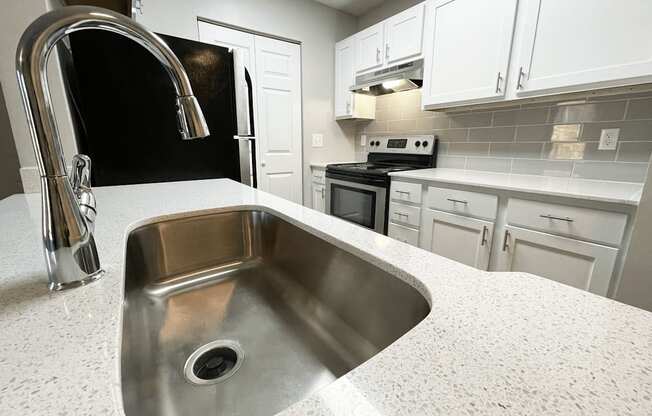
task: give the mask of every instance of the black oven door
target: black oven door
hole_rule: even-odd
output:
[[[380,233],[385,233],[386,216],[386,187],[367,184],[357,183],[352,181],[327,177],[326,180],[326,213],[360,225]]]

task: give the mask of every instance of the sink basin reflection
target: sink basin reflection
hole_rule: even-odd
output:
[[[282,410],[343,375],[378,353],[421,321],[429,311],[429,304],[413,287],[371,264],[267,212],[255,210],[240,210],[164,221],[144,226],[132,231],[127,242],[122,352],[122,388],[126,415],[270,415]],[[183,372],[198,370],[186,362],[197,349],[216,340],[225,340],[239,347],[238,369],[220,382],[209,384],[194,384]],[[222,357],[203,360],[202,375],[231,367]]]

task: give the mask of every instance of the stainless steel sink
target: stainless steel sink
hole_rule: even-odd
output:
[[[242,210],[163,221],[138,228],[129,235],[127,246],[122,352],[122,388],[126,415],[270,415],[282,410],[343,375],[373,356],[420,322],[429,312],[429,304],[413,287],[373,265],[267,212]]]

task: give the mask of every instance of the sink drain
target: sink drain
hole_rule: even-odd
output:
[[[184,374],[187,380],[194,384],[203,385],[219,383],[225,380],[235,373],[239,368],[244,358],[244,354],[240,345],[236,342],[228,340],[218,340],[204,345],[193,352],[187,360],[184,367]]]

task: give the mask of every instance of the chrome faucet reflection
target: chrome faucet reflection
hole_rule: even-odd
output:
[[[90,187],[90,158],[84,155],[77,155],[73,158],[72,179],[67,176],[62,147],[50,96],[46,71],[49,55],[58,41],[73,32],[93,29],[109,31],[133,40],[141,45],[156,57],[170,77],[175,89],[179,131],[183,140],[208,136],[209,131],[198,103],[193,94],[189,80],[179,60],[159,37],[125,16],[100,8],[85,6],[71,6],[57,9],[41,16],[26,29],[19,42],[16,57],[17,78],[22,95],[41,180],[42,204],[42,236],[50,290],[58,290],[80,286],[99,278],[102,273],[93,234],[96,212],[95,199]]]

